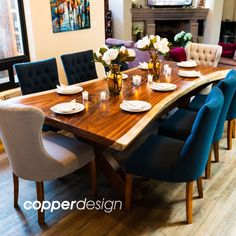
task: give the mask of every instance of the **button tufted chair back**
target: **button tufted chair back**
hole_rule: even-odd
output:
[[[56,88],[56,85],[60,84],[59,83],[58,72],[57,68],[56,59],[52,58],[50,59],[34,62],[22,63],[16,64],[14,65],[19,81],[21,89],[23,95],[44,91]]]
[[[222,52],[222,47],[218,45],[205,44],[193,43],[189,43],[185,48],[187,59],[188,60],[195,60],[197,64],[202,65],[207,65],[216,67],[217,66],[221,56]]]
[[[93,60],[93,51],[91,50],[87,50],[89,51],[85,51],[71,54],[62,55],[61,57],[68,82],[69,85],[77,83],[86,81],[97,78],[97,74],[96,70],[95,63]]]

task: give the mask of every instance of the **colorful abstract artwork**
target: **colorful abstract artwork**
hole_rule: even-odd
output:
[[[63,32],[70,31],[85,29],[91,28],[90,27],[90,0],[50,0],[50,1],[52,20],[53,33]]]

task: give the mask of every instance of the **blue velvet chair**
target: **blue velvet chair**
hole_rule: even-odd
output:
[[[94,79],[98,78],[97,74],[94,60],[93,59],[93,53],[92,49],[87,51],[79,52],[70,54],[62,55],[61,58],[63,64],[67,79],[69,85],[71,85],[77,83],[83,82]]]
[[[34,62],[22,63],[16,64],[14,65],[19,82],[21,89],[23,95],[31,94],[34,93],[48,90],[57,88],[56,87],[56,85],[59,85],[59,79],[56,61],[55,57],[50,59]]]
[[[14,65],[19,82],[21,90],[23,95],[26,95],[38,92],[46,91],[47,90],[55,89],[58,84],[59,86],[59,79],[57,66],[56,59],[54,58],[50,58],[50,59],[34,62],[21,63],[17,64]],[[57,131],[60,130],[49,125],[44,125],[43,127],[43,131]]]
[[[197,112],[189,110],[184,109],[180,109],[175,113],[168,119],[167,119],[161,123],[158,132],[159,134],[175,138],[182,140],[186,140],[190,133],[195,119],[197,115]],[[230,73],[226,78],[218,83],[217,87],[221,90],[223,94],[225,99],[224,103],[217,125],[215,133],[213,138],[212,145],[212,149],[214,149],[215,159],[218,163],[219,159],[219,142],[223,135],[224,125],[229,108],[236,90],[236,80],[234,76]],[[206,173],[206,177],[210,179],[210,165],[211,153],[210,151],[208,167]],[[209,100],[211,95],[208,95],[205,102]]]
[[[126,172],[125,197],[125,208],[128,212],[131,208],[132,190],[132,183],[133,175],[141,176],[147,178],[170,182],[182,182],[186,183],[186,204],[187,222],[192,223],[192,200],[193,184],[197,179],[198,187],[199,197],[203,197],[202,186],[202,180],[201,176],[208,160],[208,156],[215,130],[222,107],[224,103],[224,97],[219,88],[214,88],[211,92],[207,101],[200,110],[196,117],[196,118],[190,133],[186,141],[158,135],[152,135],[146,140],[142,146],[138,148],[125,164]]]
[[[232,138],[235,138],[235,128],[236,110],[236,91],[235,94],[230,106],[227,116],[226,120],[228,121],[227,138],[227,142],[228,150],[231,150],[232,148]],[[189,105],[188,108],[189,109],[194,111],[198,111],[205,102],[206,100],[207,95],[199,94],[198,94]],[[236,70],[230,70],[226,77],[227,79],[229,76],[233,76],[236,80]]]

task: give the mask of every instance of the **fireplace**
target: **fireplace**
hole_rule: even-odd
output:
[[[157,34],[167,37],[171,41],[173,42],[173,36],[182,30],[192,33],[194,42],[197,42],[197,40],[199,29],[199,22],[203,22],[206,19],[209,9],[205,8],[135,8],[131,9],[132,17],[132,22],[144,22],[144,34],[152,35]]]

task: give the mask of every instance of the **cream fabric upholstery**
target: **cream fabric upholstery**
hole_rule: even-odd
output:
[[[45,119],[43,112],[38,108],[16,104],[11,104],[4,102],[0,104],[0,134],[9,159],[12,170],[15,175],[21,178],[29,180],[41,182],[47,180],[58,178],[68,174],[91,162],[95,157],[94,151],[92,147],[75,139],[56,133],[49,132],[43,135],[41,130]]]
[[[195,60],[197,64],[202,65],[208,65],[216,67],[217,66],[221,56],[222,52],[222,47],[218,45],[203,44],[195,43],[190,43],[185,47],[186,57],[187,55],[187,60]]]
[[[218,45],[204,44],[194,43],[190,43],[185,47],[186,57],[187,55],[187,60],[195,60],[198,65],[207,65],[216,67],[221,57],[222,51],[222,47]],[[207,87],[200,91],[200,94],[207,94],[211,91],[212,85],[207,86]]]

